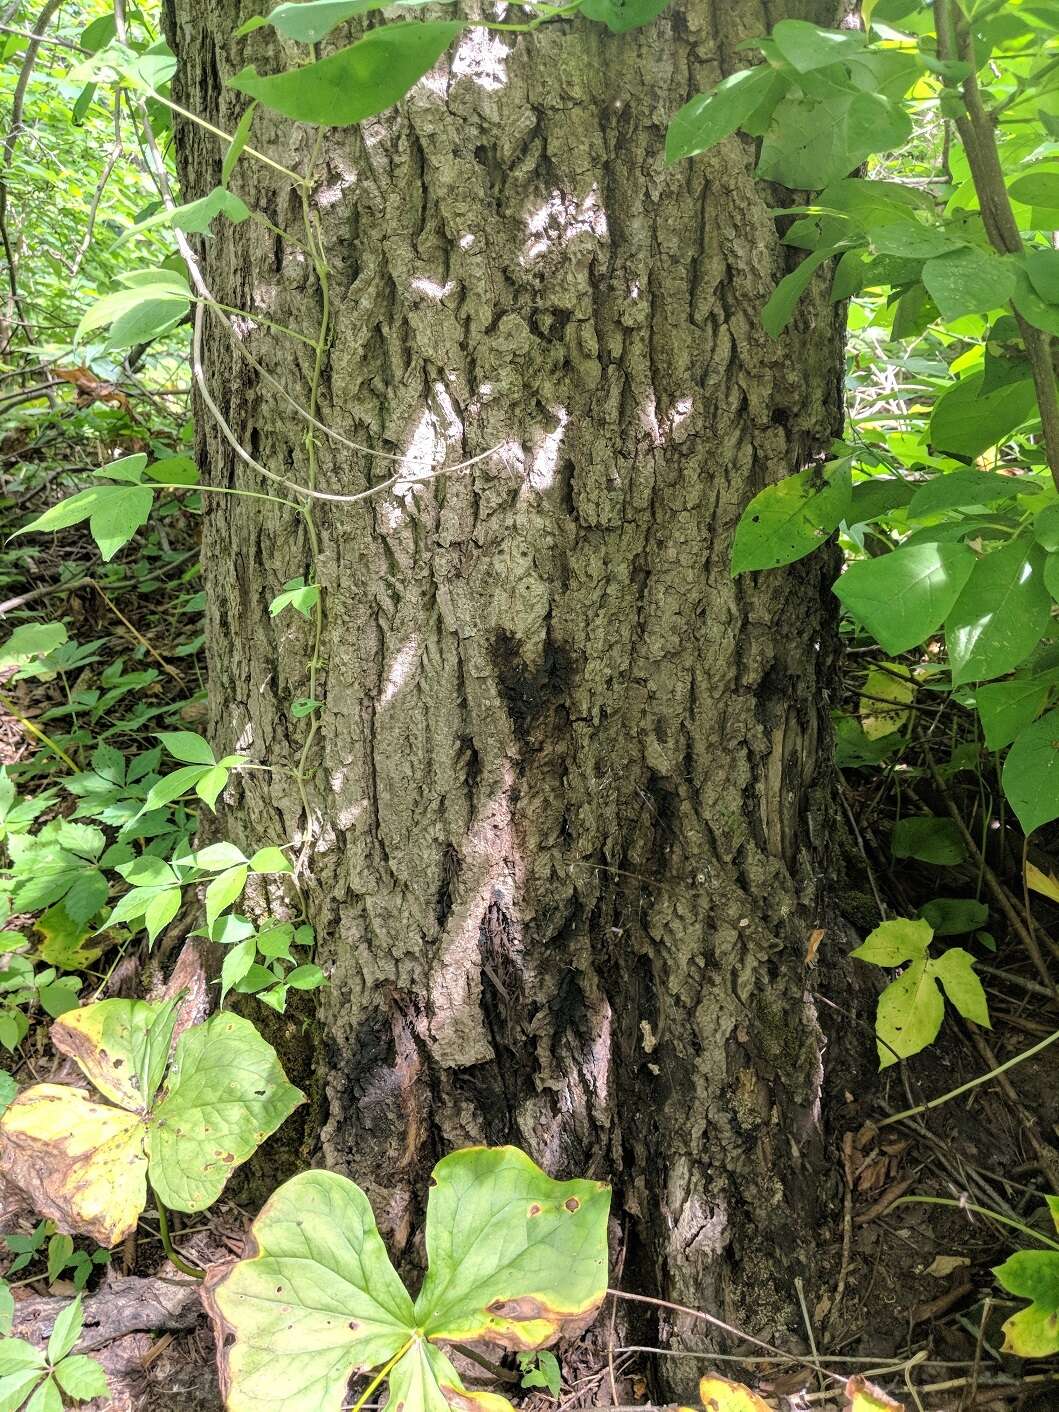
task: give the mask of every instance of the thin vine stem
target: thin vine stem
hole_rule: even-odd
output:
[[[892,1203],[890,1211],[907,1204],[917,1204],[943,1206],[955,1209],[968,1211],[987,1217],[1015,1230],[1059,1253],[1059,1243],[1019,1221],[994,1210],[969,1202],[952,1198],[921,1196],[904,1196]]]
[[[152,1195],[155,1203],[159,1224],[159,1236],[166,1255],[175,1268],[185,1275],[200,1281],[205,1278],[205,1272],[200,1269],[185,1262],[173,1248],[170,1230],[167,1209],[152,1187]]]

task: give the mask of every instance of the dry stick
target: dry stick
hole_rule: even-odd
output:
[[[1039,1163],[1054,1190],[1059,1191],[1059,1153],[1042,1139],[1037,1129],[1037,1121],[1022,1103],[1017,1092],[1006,1077],[999,1072],[996,1057],[981,1031],[972,1021],[967,1021],[967,1027],[973,1043],[984,1060],[996,1072],[1000,1089],[1015,1109]]]
[[[750,1343],[786,1362],[810,1367],[824,1376],[844,1386],[846,1381],[822,1367],[820,1361],[809,1356],[790,1353],[730,1325],[708,1313],[662,1299],[609,1288],[606,1293],[617,1299],[624,1299],[666,1309],[690,1317],[700,1319],[736,1339]]]
[[[167,663],[151,644],[120,611],[95,579],[87,579],[86,584],[94,588],[109,608],[134,637],[159,664],[178,684],[183,685],[185,680],[179,671]]]
[[[983,102],[977,79],[973,40],[962,12],[955,17],[951,0],[933,0],[938,54],[943,61],[962,60],[971,70],[960,86],[967,114],[954,120],[962,140],[989,241],[1000,254],[1020,254],[1023,244],[1004,180],[993,124]],[[1050,335],[1028,323],[1015,307],[1013,311],[1031,367],[1042,428],[1046,458],[1055,484],[1059,489],[1059,393],[1052,365]]]
[[[944,801],[947,811],[961,833],[965,844],[976,863],[983,879],[1016,935],[1022,943],[1052,996],[1059,1000],[1059,988],[1049,973],[1035,936],[1029,930],[1013,904],[1005,888],[989,865],[965,823],[938,769],[928,744],[921,740],[932,777]]]

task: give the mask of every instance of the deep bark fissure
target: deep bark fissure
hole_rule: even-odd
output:
[[[767,27],[762,6],[690,0],[644,30],[616,37],[579,19],[518,40],[474,29],[396,111],[325,139],[312,197],[329,265],[333,314],[320,396],[322,418],[346,435],[402,455],[417,446],[452,461],[501,446],[493,460],[353,508],[317,507],[326,623],[306,895],[332,982],[320,1001],[328,1115],[317,1156],[365,1186],[396,1255],[414,1265],[429,1166],[446,1150],[471,1141],[516,1141],[552,1172],[611,1178],[639,1286],[765,1332],[790,1326],[792,1271],[811,1225],[820,1140],[820,1037],[802,966],[806,940],[822,915],[809,824],[817,762],[826,751],[830,565],[819,556],[782,573],[729,577],[733,525],[753,492],[819,457],[840,425],[841,318],[816,286],[786,336],[769,340],[758,314],[788,260],[741,139],[667,171],[662,160],[665,120],[691,95],[739,64],[735,43]],[[295,765],[304,726],[289,718],[289,701],[304,694],[310,630],[292,614],[269,620],[269,598],[308,565],[304,529],[277,506],[220,497],[207,505],[204,547],[214,740],[269,764]],[[240,5],[170,0],[169,29],[182,63],[179,100],[231,131],[243,103],[217,79],[253,59],[265,71],[297,57],[262,31],[235,42]],[[320,298],[308,261],[249,223],[208,245],[205,268],[216,296],[314,334]],[[210,327],[207,373],[234,428],[268,465],[305,480],[304,424],[257,378],[219,326]],[[306,841],[299,795],[287,776],[251,774],[229,793],[223,817],[237,839]],[[253,356],[305,402],[313,353],[297,342],[245,331]],[[299,202],[244,157],[233,189],[298,234]],[[351,493],[391,472],[321,438],[318,484]],[[215,184],[220,159],[209,138],[182,124],[177,147],[189,198]],[[312,138],[261,110],[253,141],[289,166],[304,169]],[[252,484],[215,429],[202,422],[199,452],[213,484]],[[832,7],[807,1],[785,10],[826,22]]]

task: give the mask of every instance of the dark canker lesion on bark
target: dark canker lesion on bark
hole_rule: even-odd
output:
[[[311,1155],[362,1184],[396,1255],[417,1265],[430,1166],[450,1148],[474,1142],[517,1142],[555,1175],[592,1175],[615,1183],[614,1234],[627,1282],[760,1331],[794,1328],[792,1272],[812,1240],[821,1149],[821,1035],[802,964],[809,931],[824,923],[809,797],[828,753],[827,693],[833,667],[829,564],[816,557],[786,571],[731,579],[728,554],[737,517],[757,489],[822,457],[840,426],[841,313],[815,285],[785,336],[772,341],[760,327],[760,309],[790,261],[769,208],[792,198],[754,183],[752,145],[737,136],[695,162],[664,166],[664,122],[685,100],[743,62],[735,46],[780,17],[778,5],[673,4],[649,29],[616,36],[578,19],[517,40],[474,28],[402,105],[354,129],[324,133],[310,203],[328,261],[331,308],[320,417],[346,437],[402,458],[408,481],[364,506],[316,506],[325,612],[318,746],[313,752],[308,821],[288,776],[243,775],[224,801],[224,825],[236,839],[293,841],[307,852],[306,897],[331,985],[319,998],[313,1068],[322,1125]],[[309,629],[266,608],[284,581],[307,571],[308,544],[290,513],[269,503],[207,497],[203,553],[215,743],[291,768],[304,731],[288,708],[304,691]],[[181,61],[177,99],[231,131],[243,102],[222,80],[249,60],[268,72],[295,59],[267,30],[233,40],[244,6],[168,0],[167,27]],[[216,297],[315,335],[320,285],[304,256],[250,221],[203,248]],[[304,422],[258,377],[220,322],[209,323],[206,374],[235,430],[271,468],[305,481]],[[231,183],[248,204],[299,235],[301,203],[275,174],[243,158]],[[240,333],[252,355],[304,403],[312,350],[249,325]],[[318,437],[318,486],[351,494],[383,479],[393,467]],[[186,195],[199,196],[217,182],[220,154],[207,136],[181,123],[175,140]],[[305,170],[313,137],[259,109],[253,142],[289,167]],[[207,416],[199,419],[199,456],[213,485],[253,485]],[[667,1317],[661,1334],[704,1346],[704,1330]],[[474,468],[423,481],[421,471],[490,451]],[[830,20],[829,6],[805,2],[786,12]]]

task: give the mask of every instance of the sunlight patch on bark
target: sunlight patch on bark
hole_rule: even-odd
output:
[[[398,650],[389,666],[379,703],[380,707],[389,704],[409,679],[418,663],[422,644],[418,635],[413,634]]]
[[[461,38],[453,58],[451,72],[453,78],[468,78],[489,92],[504,88],[508,82],[505,67],[509,46],[500,34],[490,34],[487,30],[471,28]]]
[[[554,189],[546,201],[530,213],[525,222],[529,238],[523,248],[521,264],[530,265],[551,249],[562,250],[580,235],[587,235],[598,241],[606,240],[609,232],[606,214],[601,204],[598,188],[594,185],[582,199]]]
[[[534,450],[529,475],[529,482],[534,489],[542,492],[551,487],[554,482],[561,447],[569,415],[565,407],[556,407],[553,411],[558,423],[554,430],[545,434],[538,442]]]
[[[510,761],[504,763],[500,792],[480,809],[468,834],[460,875],[469,882],[456,900],[440,941],[432,969],[430,1037],[434,1056],[443,1066],[460,1068],[491,1061],[495,1056],[482,1011],[482,933],[493,907],[502,915],[505,934],[504,954],[507,965],[520,970],[523,963],[523,934],[516,903],[523,879],[510,798],[515,781]]]

